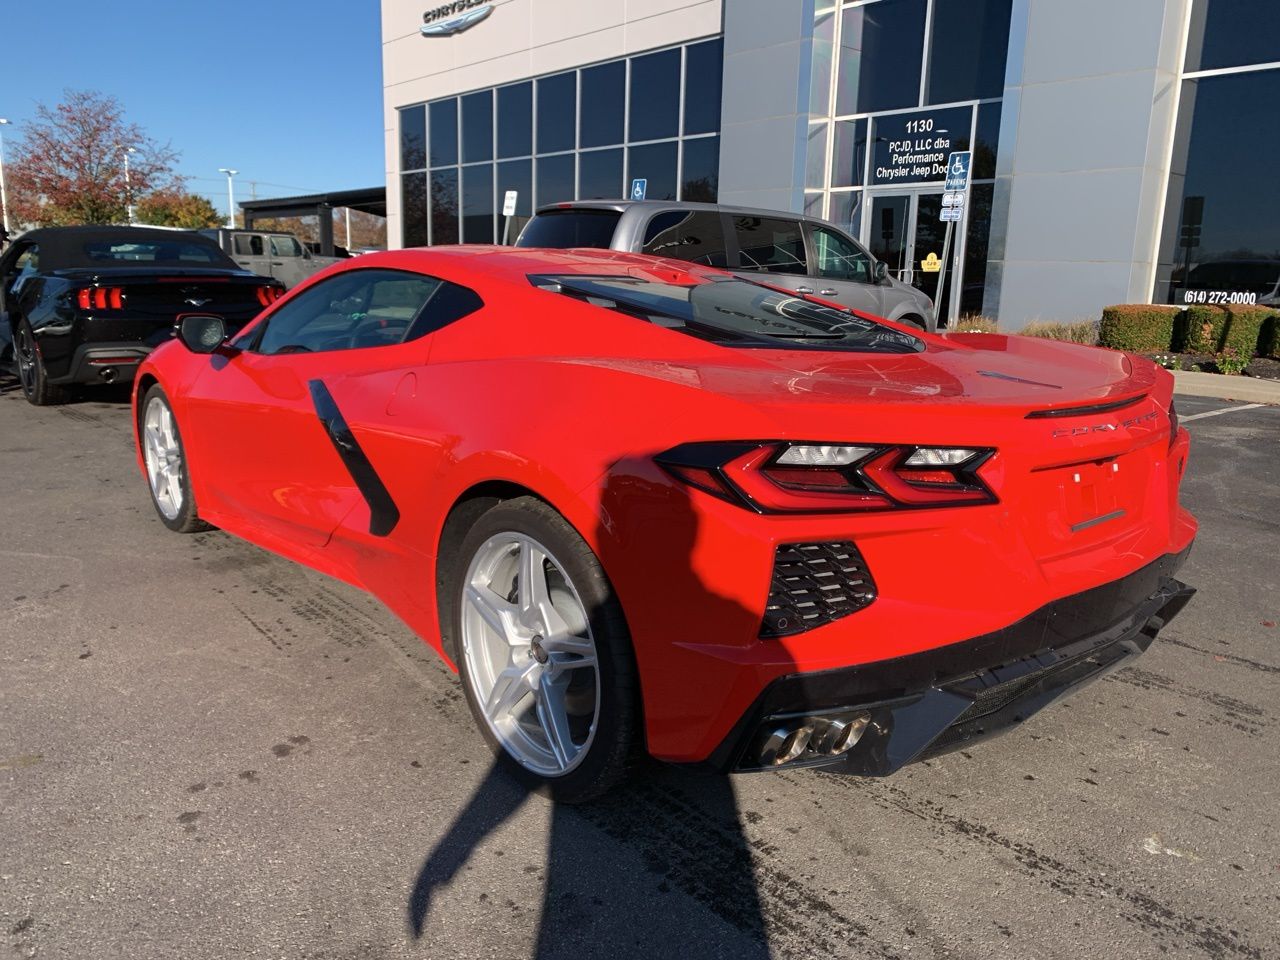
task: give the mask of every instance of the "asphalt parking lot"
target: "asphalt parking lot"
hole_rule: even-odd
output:
[[[1201,593],[1140,662],[1001,738],[873,782],[807,772],[716,778],[655,765],[634,787],[594,807],[554,808],[496,775],[453,677],[421,642],[369,597],[218,532],[176,537],[159,524],[135,466],[123,395],[94,394],[66,408],[31,408],[6,380],[0,403],[0,935],[12,956],[52,958],[367,958],[805,957],[932,958],[1164,957],[1259,958],[1280,954],[1280,407],[1178,398],[1194,447],[1183,497],[1203,526],[1183,577]]]

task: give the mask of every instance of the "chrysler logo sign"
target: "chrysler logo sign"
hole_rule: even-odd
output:
[[[423,13],[424,24],[420,29],[422,35],[430,37],[439,36],[450,36],[461,32],[485,19],[491,14],[494,4],[482,2],[478,0],[455,0]]]

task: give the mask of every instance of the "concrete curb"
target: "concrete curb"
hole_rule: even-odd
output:
[[[1231,376],[1193,371],[1170,371],[1175,379],[1174,394],[1280,405],[1280,381],[1267,380],[1242,376]]]

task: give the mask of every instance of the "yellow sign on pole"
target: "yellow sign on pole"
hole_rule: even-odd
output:
[[[939,273],[941,266],[941,261],[936,253],[930,252],[924,259],[921,266],[922,272],[929,273]]]

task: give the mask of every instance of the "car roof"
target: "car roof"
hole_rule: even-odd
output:
[[[15,238],[14,243],[37,243],[40,249],[40,266],[42,271],[83,267],[101,267],[105,265],[88,257],[84,245],[97,242],[138,243],[152,242],[170,244],[177,241],[188,242],[217,251],[221,257],[220,248],[209,238],[194,231],[124,225],[86,225],[81,226],[47,227],[30,230]]]
[[[430,273],[432,263],[448,262],[455,272],[484,276],[510,282],[526,283],[530,275],[551,274],[588,274],[592,273],[623,274],[634,268],[669,270],[683,276],[732,277],[728,272],[684,261],[618,251],[592,248],[551,249],[490,245],[451,245],[431,247],[411,248],[366,254],[358,258],[358,267],[350,260],[342,261],[356,269],[380,266],[416,266]]]
[[[676,210],[719,212],[732,214],[765,217],[780,217],[811,220],[820,219],[808,215],[774,209],[756,208],[688,201],[633,200],[592,200],[588,201],[568,201],[543,205],[537,209],[536,214],[552,213],[558,210],[580,209],[609,211],[621,213],[650,211],[654,212]]]

